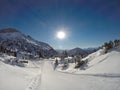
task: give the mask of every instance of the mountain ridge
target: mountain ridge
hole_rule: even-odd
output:
[[[15,56],[23,57],[27,56],[28,57],[32,56],[33,57],[39,56],[40,57],[50,57],[55,55],[56,53],[56,52],[49,44],[42,42],[38,41],[34,39],[30,36],[27,36],[19,31],[15,29],[9,28],[5,28],[7,29],[1,29],[0,32],[0,48],[3,48],[3,46],[7,53],[8,51],[10,52],[16,52],[17,55]],[[23,55],[20,55],[21,54]]]
[[[0,33],[8,33],[19,32],[19,33],[21,32],[16,29],[12,28],[3,28],[5,29],[0,29]]]

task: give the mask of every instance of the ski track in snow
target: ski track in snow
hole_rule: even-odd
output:
[[[90,73],[83,74],[79,74],[64,72],[62,72],[55,70],[54,69],[53,61],[51,60],[43,60],[45,61],[35,62],[31,62],[33,66],[31,67],[34,67],[38,69],[39,69],[35,76],[32,77],[25,89],[22,90],[120,90],[120,75],[118,74],[111,74],[107,73],[99,74],[101,73],[93,74],[88,74]],[[31,68],[30,66],[29,68]]]
[[[81,76],[79,75],[83,76],[87,76],[100,77],[113,78],[120,78],[120,74],[111,74],[107,73],[101,74],[88,74],[90,73],[86,74],[81,74],[83,73],[79,74],[78,74],[74,72],[66,72],[56,71],[58,72],[68,74],[72,75],[76,75]]]
[[[43,71],[44,61],[40,62],[42,63],[40,69],[40,74],[39,74],[32,78],[31,82],[30,83],[26,89],[27,90],[37,90],[37,87],[38,89],[41,83],[42,71]],[[33,62],[32,62],[35,67],[38,68],[39,68],[38,64],[37,64]]]
[[[109,88],[110,86],[108,85],[112,85],[112,82],[113,84],[115,79],[119,84],[120,80],[119,82],[120,78],[120,75],[106,74],[78,74],[80,75],[74,74],[70,74],[62,72],[62,73],[55,70],[54,69],[53,65],[51,61],[44,61],[44,66],[42,70],[43,70],[42,73],[40,81],[37,83],[36,81],[37,88],[31,89],[27,89],[30,90],[74,90],[72,89],[79,90],[104,90],[102,89],[106,90],[119,90],[120,87],[119,87],[117,83],[116,87],[111,87],[111,89]],[[106,86],[102,87],[105,83],[107,83]],[[118,80],[118,81],[116,80],[117,78]],[[87,84],[87,88],[86,86]],[[84,83],[81,83],[82,82]]]
[[[41,79],[41,75],[38,75],[32,79],[26,90],[36,90],[36,87],[37,89],[39,82],[40,84]]]
[[[74,74],[66,72],[62,72],[54,70],[54,67],[52,61],[43,61],[41,65],[41,70],[40,68],[41,74],[39,74],[34,77],[33,78],[30,83],[26,89],[27,90],[50,90],[48,89],[52,90],[72,90],[73,87],[73,90],[75,86],[77,87],[79,86],[79,90],[81,88],[83,90],[88,90],[84,88],[86,87],[84,87],[80,86],[74,85],[74,87],[69,86],[69,87],[64,86],[63,82],[65,81],[67,84],[68,82],[71,83],[68,78],[70,77],[74,77],[74,78],[78,77],[78,79],[81,78],[81,79],[86,77],[88,80],[91,79],[89,80],[94,80],[96,81],[88,81],[87,83],[91,83],[89,82],[93,83],[89,85],[91,86],[88,85],[89,89],[90,88],[89,90],[95,90],[98,88],[93,86],[96,82],[97,79],[97,84],[95,84],[99,86],[99,89],[97,90],[101,90],[104,89],[100,86],[99,85],[98,83],[102,83],[102,84],[104,83],[104,79],[107,77],[109,81],[109,78],[113,80],[115,79],[113,78],[118,79],[120,79],[120,75],[118,74],[119,75],[115,74]],[[53,86],[55,81],[56,83],[57,81],[57,85],[55,84],[57,86]],[[67,78],[62,78],[60,77],[64,76]],[[75,82],[79,82],[81,81],[76,81],[72,80]],[[51,79],[52,80],[54,81],[52,85],[52,83]],[[61,83],[61,79],[63,79],[62,81]],[[118,89],[115,90],[119,90],[119,86]],[[47,82],[46,80],[47,78]],[[106,88],[105,86],[104,88]],[[78,90],[78,88],[76,89]],[[69,81],[66,81],[67,80]],[[58,88],[59,86],[59,89]]]

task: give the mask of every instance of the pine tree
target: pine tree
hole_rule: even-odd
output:
[[[104,46],[106,51],[105,52],[105,53],[109,52],[107,51],[110,50],[112,47],[113,49],[114,43],[111,41],[110,40],[108,44],[107,42],[102,46]]]
[[[17,52],[14,52],[14,56],[17,57]]]
[[[62,54],[61,58],[64,58],[68,56],[67,51],[66,50],[62,52]]]
[[[114,45],[115,47],[119,45],[120,45],[120,40],[116,40],[118,39],[114,40]]]

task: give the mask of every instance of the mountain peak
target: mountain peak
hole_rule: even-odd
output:
[[[13,28],[6,28],[4,29],[0,29],[0,33],[10,33],[19,32],[19,31]]]
[[[18,31],[18,30],[11,28],[7,28],[5,29],[1,29],[0,32],[0,46],[4,47],[4,48],[7,52],[5,53],[11,54],[12,50],[13,51],[17,54],[14,56],[17,56],[21,58],[23,57],[28,58],[33,57],[31,58],[35,58],[39,56],[40,57],[50,57],[56,54],[56,52],[51,46],[46,43],[35,40],[30,36],[27,36],[21,32]]]
[[[72,50],[83,50],[81,48],[77,47]]]

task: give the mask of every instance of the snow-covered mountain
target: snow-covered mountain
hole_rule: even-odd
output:
[[[79,54],[84,55],[88,53],[84,50],[80,48],[75,48],[67,51],[69,55],[74,55]]]
[[[14,54],[14,56],[26,58],[42,57],[50,57],[56,54],[56,52],[51,46],[46,43],[35,40],[31,37],[26,35],[15,29],[11,28],[8,28],[0,30],[0,51],[6,53],[10,54]]]
[[[66,51],[68,55],[85,55],[85,56],[98,50],[100,49],[98,48],[86,48],[82,49],[77,47],[78,48],[74,48],[69,50],[63,50],[58,49],[56,50],[58,54],[61,54],[65,51]]]
[[[101,48],[95,47],[97,48],[84,48],[83,50],[87,52],[89,54],[94,52],[100,49]]]

